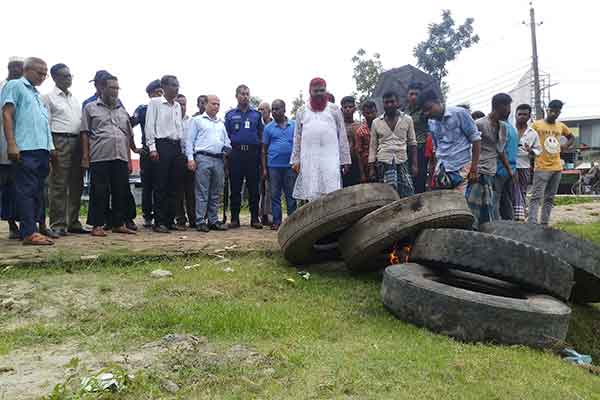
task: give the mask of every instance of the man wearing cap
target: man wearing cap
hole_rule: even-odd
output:
[[[81,144],[79,135],[81,123],[81,109],[78,101],[69,90],[72,84],[72,76],[68,67],[64,64],[56,64],[49,70],[56,87],[42,98],[48,110],[50,127],[56,152],[49,178],[49,209],[50,229],[65,237],[66,233],[90,233],[83,228],[79,219],[80,204],[83,185],[83,174],[81,166]]]
[[[8,158],[14,162],[17,211],[20,223],[20,234],[24,245],[50,245],[55,243],[46,236],[37,232],[36,223],[44,219],[43,196],[44,180],[48,177],[49,170],[50,152],[54,150],[53,142],[48,122],[48,113],[39,93],[36,87],[41,85],[47,76],[47,65],[42,59],[31,57],[24,61],[24,74],[22,78],[10,81],[3,88],[0,100],[3,116],[3,123],[7,144]]]
[[[2,112],[0,112],[0,218],[8,222],[9,228],[9,239],[19,239],[19,229],[16,223],[17,218],[16,205],[16,189],[14,185],[13,167],[11,162],[8,157],[6,137],[5,137],[2,119]],[[0,96],[2,95],[2,91],[7,82],[13,80],[23,77],[23,69],[24,59],[17,57],[11,57],[7,65],[8,73],[6,80],[0,82]]]
[[[239,215],[241,206],[241,197],[242,187],[245,180],[249,198],[249,205],[251,216],[251,226],[256,229],[263,229],[259,219],[259,179],[260,145],[262,138],[263,128],[262,115],[257,111],[251,108],[249,103],[250,91],[248,87],[242,84],[236,88],[236,97],[239,105],[225,114],[225,125],[233,148],[230,155],[229,164],[231,192],[230,197],[231,221],[229,227],[234,229],[240,227]]]
[[[142,148],[140,152],[140,175],[142,186],[142,210],[144,222],[143,226],[150,229],[153,225],[154,214],[153,203],[155,172],[155,166],[149,157],[149,150],[147,145],[145,128],[146,122],[147,104],[142,104],[137,107],[130,119],[132,127],[140,125],[142,136]],[[164,94],[158,78],[147,85],[146,92],[150,99],[160,97]]]
[[[156,164],[155,185],[155,220],[153,230],[158,233],[170,233],[170,230],[180,230],[174,223],[177,195],[183,183],[183,174],[185,166],[185,159],[182,153],[181,144],[183,133],[183,122],[181,105],[175,100],[179,90],[179,83],[176,77],[172,75],[166,75],[161,78],[161,86],[164,92],[163,97],[151,99],[148,105],[145,130],[150,159]]]
[[[128,115],[118,98],[119,86],[117,78],[109,75],[99,82],[100,95],[98,99],[87,104],[83,110],[81,129],[82,153],[82,167],[89,168],[91,177],[90,194],[90,200],[87,223],[93,227],[91,235],[100,237],[107,236],[103,228],[108,221],[106,211],[109,201],[112,205],[111,225],[113,233],[135,234],[134,230],[129,229],[125,224],[128,205],[129,184],[128,177],[131,172],[131,164],[130,143],[133,139],[133,134]]]
[[[538,216],[540,205],[542,205],[541,215],[539,222],[543,225],[548,225],[554,203],[554,198],[558,190],[562,173],[562,166],[560,156],[563,146],[560,141],[562,136],[570,137],[570,130],[563,122],[556,121],[562,110],[563,102],[559,100],[552,100],[548,105],[548,107],[545,119],[536,121],[531,126],[538,134],[542,151],[540,155],[536,157],[535,162],[532,193],[529,208],[528,223],[538,223]]]
[[[88,82],[93,83],[96,90],[94,94],[84,101],[82,105],[82,110],[88,104],[92,102],[97,100],[100,95],[100,87],[102,83],[106,78],[112,76],[109,72],[105,70],[98,70],[95,74],[94,78]]]
[[[478,168],[481,145],[481,135],[468,110],[458,107],[445,106],[433,90],[428,90],[420,93],[417,100],[417,107],[421,109],[424,116],[429,119],[428,123],[435,150],[435,159],[436,169],[434,175],[434,189],[453,189],[464,192],[467,186],[467,181],[474,183],[478,182]]]
[[[345,129],[344,120],[340,107],[328,101],[326,82],[321,78],[314,78],[310,83],[309,87],[310,99],[308,104],[300,108],[296,115],[296,124],[293,143],[293,150],[290,162],[294,171],[298,174],[293,193],[294,199],[313,201],[322,196],[341,188],[342,176],[348,172],[351,161],[348,139]]]

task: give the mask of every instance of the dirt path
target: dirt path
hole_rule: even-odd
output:
[[[239,229],[220,232],[201,233],[194,230],[164,234],[155,233],[148,229],[141,227],[141,221],[137,221],[140,227],[138,235],[123,235],[110,233],[106,238],[93,238],[87,235],[71,235],[57,240],[55,245],[46,247],[24,246],[18,241],[7,239],[7,227],[5,223],[0,224],[0,265],[13,265],[48,261],[55,257],[68,260],[76,260],[81,258],[113,254],[153,255],[178,255],[186,253],[209,252],[229,246],[235,246],[236,250],[244,251],[259,250],[275,250],[279,248],[276,233],[267,228],[260,230],[249,228],[249,221],[242,221],[243,226]]]
[[[141,228],[141,221],[137,221],[140,225],[140,230],[137,235],[128,235],[110,234],[105,238],[94,238],[84,235],[72,235],[57,240],[55,246],[43,247],[30,247],[22,246],[20,242],[7,240],[7,227],[5,223],[0,224],[0,265],[14,265],[26,263],[34,263],[47,261],[55,257],[67,260],[76,260],[82,257],[97,256],[112,254],[155,255],[178,255],[186,253],[204,252],[208,253],[229,246],[235,246],[236,250],[244,251],[259,250],[279,250],[276,233],[270,229],[256,230],[249,227],[249,220],[243,220],[243,228],[222,232],[211,232],[207,234],[194,231],[176,232],[167,235],[153,233],[150,229]],[[580,224],[600,222],[600,202],[590,203],[557,207],[553,210],[552,219],[552,224],[563,222],[572,222]]]

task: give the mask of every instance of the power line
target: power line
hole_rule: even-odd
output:
[[[514,70],[503,73],[491,79],[489,79],[484,82],[467,88],[463,88],[459,91],[460,97],[464,97],[463,94],[468,93],[474,90],[480,90],[482,85],[488,85],[493,82],[495,86],[498,82],[494,82],[500,80],[503,81],[507,80],[507,76],[520,76],[524,71],[526,69],[530,68],[529,63],[520,67]],[[458,97],[458,95],[452,95]]]
[[[533,81],[529,81],[524,84],[514,87],[512,85],[508,85],[498,86],[491,90],[482,91],[481,93],[467,98],[462,98],[461,101],[452,101],[452,103],[459,104],[467,103],[472,104],[476,103],[480,100],[488,100],[496,94],[502,92],[506,92],[516,90],[530,85]]]

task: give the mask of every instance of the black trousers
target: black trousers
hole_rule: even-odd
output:
[[[96,227],[105,225],[108,221],[115,227],[123,225],[126,218],[130,212],[130,199],[128,163],[121,160],[106,161],[94,162],[90,164],[90,178],[91,182],[90,191],[90,197],[87,224]],[[111,203],[110,217],[111,221],[107,220],[107,208],[108,210]]]
[[[176,141],[167,139],[156,139],[156,146],[159,156],[159,160],[155,162],[154,198],[155,225],[164,225],[168,227],[173,225],[176,213],[177,201],[177,193],[180,191],[183,184],[183,175],[185,168],[185,158],[181,151],[180,141]]]
[[[347,174],[342,176],[343,187],[347,187],[355,185],[362,183],[361,182],[360,170],[358,164],[360,160],[353,160],[349,170]]]
[[[418,175],[415,177],[413,177],[413,183],[415,191],[415,194],[424,193],[426,189],[426,185],[428,170],[428,164],[429,160],[425,156],[425,144],[418,144],[416,148],[416,154],[418,165]]]
[[[145,148],[140,157],[140,175],[142,186],[142,211],[144,219],[151,220],[154,218],[153,198],[154,191],[155,171],[155,163],[150,160],[148,151]]]
[[[183,175],[183,184],[181,189],[178,193],[177,202],[176,222],[180,225],[185,225],[186,221],[192,226],[196,225],[195,205],[196,207],[195,190],[195,172],[185,168]],[[187,220],[185,219],[187,214]]]
[[[239,216],[241,205],[241,193],[244,180],[248,191],[250,212],[252,221],[258,221],[259,191],[259,160],[260,154],[258,146],[248,146],[246,151],[242,150],[235,145],[230,155],[229,164],[231,193],[230,198],[231,220],[239,221]]]

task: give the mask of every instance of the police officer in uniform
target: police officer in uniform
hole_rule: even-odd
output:
[[[225,124],[232,146],[229,161],[230,184],[231,188],[230,199],[231,221],[229,228],[234,229],[240,227],[239,215],[240,211],[242,186],[245,179],[248,192],[251,217],[251,226],[256,229],[262,229],[259,219],[258,211],[259,201],[259,184],[260,148],[263,130],[262,115],[257,111],[251,108],[249,103],[250,95],[249,88],[243,84],[236,87],[236,97],[239,105],[228,112],[225,117]]]

